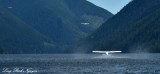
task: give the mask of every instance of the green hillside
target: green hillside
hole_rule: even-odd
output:
[[[14,1],[8,0],[1,0],[1,6],[5,7],[6,8],[11,7],[9,6],[14,7],[8,10],[12,12],[17,16],[20,17],[23,21],[35,28],[35,29],[51,38],[55,41],[59,43],[66,43],[71,42],[78,39],[83,37],[86,36],[94,31],[105,21],[113,15],[109,12],[92,4],[85,0],[70,1],[66,0],[29,0],[25,1],[19,0],[12,0]],[[88,25],[84,25],[80,23],[87,23],[86,22],[91,24]],[[91,10],[88,9],[93,9]],[[82,5],[79,5],[80,4]],[[77,8],[74,8],[75,7]]]
[[[28,25],[33,29],[37,31],[38,31],[38,33],[42,34],[46,37],[53,41],[56,47],[56,48],[51,49],[50,52],[63,52],[68,51],[67,49],[71,48],[71,46],[80,39],[85,37],[92,33],[94,31],[103,23],[111,17],[113,16],[111,13],[101,8],[96,6],[89,2],[85,0],[70,1],[68,0],[0,0],[0,7],[4,8],[5,9],[16,17],[24,23]],[[32,37],[32,35],[25,35],[28,37]],[[84,24],[82,23],[89,23],[88,25]],[[11,22],[9,22],[9,25],[13,23]],[[14,41],[12,42],[16,42],[16,38],[15,40],[13,39]],[[14,47],[18,47],[20,45],[16,44],[18,45]],[[14,22],[17,22],[17,20],[14,20]],[[21,33],[16,35],[20,35],[21,37]],[[41,41],[36,43],[40,43],[41,45]],[[40,47],[41,49],[46,50],[44,49]],[[48,46],[48,43],[44,43],[47,44]],[[26,40],[25,38],[24,41]]]
[[[33,29],[33,28],[29,26],[21,20],[6,10],[7,9],[0,8],[0,53],[37,53],[35,52],[43,53],[41,52],[46,51],[42,49],[45,48],[44,42],[45,43],[49,43],[49,39],[37,31]]]
[[[106,22],[94,33],[87,38],[87,39],[91,45],[91,49],[94,50],[121,50],[124,52],[160,52],[160,45],[159,41],[160,35],[160,20],[159,22],[160,17],[159,15],[160,1],[158,0],[133,0],[133,1],[123,8],[121,11]]]

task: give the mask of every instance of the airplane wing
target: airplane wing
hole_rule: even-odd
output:
[[[104,53],[105,55],[106,51],[91,51],[94,53]]]
[[[123,51],[106,51],[109,53],[121,53]]]
[[[119,53],[123,51],[91,51],[94,53],[100,53],[109,55],[109,53]]]

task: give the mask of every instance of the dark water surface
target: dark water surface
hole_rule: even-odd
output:
[[[19,54],[15,55],[0,55],[0,74],[160,74],[160,54],[115,54],[107,56],[108,55],[96,54],[32,54],[34,55],[29,54],[17,55]]]

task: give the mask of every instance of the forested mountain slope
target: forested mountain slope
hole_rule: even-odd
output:
[[[41,53],[45,51],[46,53],[47,51],[47,45],[44,44],[47,43],[49,44],[50,42],[52,43],[50,39],[46,37],[42,34],[37,31],[31,27],[29,26],[20,19],[5,9],[4,9],[0,7],[0,53]],[[46,49],[46,50],[44,49],[45,47]]]
[[[74,43],[81,38],[88,36],[88,35],[94,31],[105,21],[113,15],[109,12],[101,8],[96,6],[89,2],[85,0],[71,0],[73,1],[67,0],[0,0],[0,7],[4,8],[5,9],[13,15],[17,17],[19,19],[24,23],[28,25],[38,32],[40,33],[49,39],[51,39],[49,41],[54,43],[56,47],[56,48],[52,50],[56,52],[61,52],[66,51],[66,49],[70,47]],[[7,21],[11,24],[8,25],[10,25],[13,23],[11,21]],[[23,45],[20,45],[16,47],[23,47]],[[14,33],[14,29],[12,32]],[[12,42],[16,42],[16,40]],[[6,43],[10,43],[9,41]],[[17,22],[16,20],[13,21]],[[31,35],[28,36],[32,37]],[[52,43],[51,44],[52,47]]]
[[[160,45],[159,41],[160,37],[160,23],[159,19],[160,19],[159,13],[160,9],[160,0],[134,0],[131,2],[126,6],[117,14],[111,18],[106,22],[95,32],[87,38],[87,40],[89,43],[92,50],[121,50],[124,52],[160,52]]]

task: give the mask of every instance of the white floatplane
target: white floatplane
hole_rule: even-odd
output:
[[[111,53],[121,53],[123,51],[91,51],[94,53],[99,53],[109,55]]]

